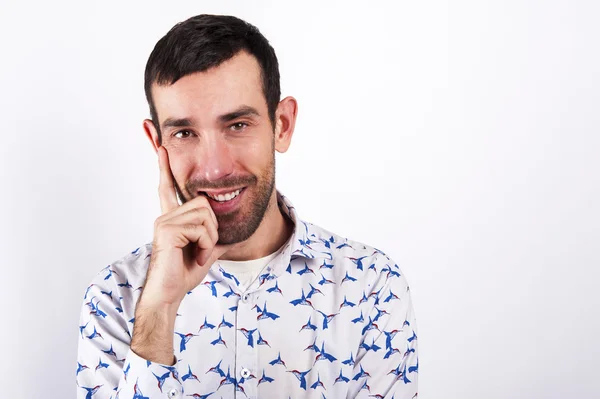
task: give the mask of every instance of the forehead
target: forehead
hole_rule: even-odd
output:
[[[254,107],[262,114],[266,112],[266,101],[263,94],[260,65],[254,56],[243,51],[218,66],[202,72],[196,72],[181,78],[172,85],[160,86],[154,83],[151,88],[155,107],[161,124],[167,118],[193,118],[199,120],[213,119],[222,114],[237,108],[242,104]]]

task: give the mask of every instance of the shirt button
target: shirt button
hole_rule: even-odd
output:
[[[248,294],[244,294],[242,298],[242,300],[244,303],[248,303],[250,298],[250,295]]]
[[[244,378],[248,378],[250,375],[251,374],[249,370],[245,368],[244,367],[241,371],[241,376]]]
[[[178,394],[179,393],[177,389],[171,389],[168,393],[168,397],[172,399],[172,398],[176,398]]]

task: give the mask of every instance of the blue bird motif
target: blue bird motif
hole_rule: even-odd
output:
[[[275,359],[269,362],[269,364],[273,366],[274,365],[279,364],[284,366],[285,367],[286,367],[285,363],[281,358],[280,352],[279,351],[278,357]]]
[[[206,329],[214,329],[215,327],[215,325],[213,325],[207,322],[207,316],[205,316],[205,318],[204,322],[199,328],[198,333],[203,330]],[[224,315],[223,318],[224,320]]]
[[[84,332],[86,328],[89,323],[89,319],[88,321],[85,325],[81,325],[79,326],[81,338],[83,339],[84,338],[83,333]]]
[[[322,279],[317,283],[320,285],[331,284],[335,284],[335,282],[326,278],[325,278],[323,274],[321,274]]]
[[[132,289],[134,287],[128,282],[128,278],[125,283],[116,284],[120,287],[128,288]]]
[[[305,267],[297,272],[298,275],[302,275],[306,273],[310,273],[314,275],[316,273],[310,269],[305,260]]]
[[[308,350],[312,350],[316,352],[317,353],[319,353],[320,349],[319,348],[316,344],[317,337],[316,339],[316,336],[312,344],[305,348],[304,351]]]
[[[400,350],[396,348],[389,348],[391,349],[387,350],[386,354],[384,355],[384,359],[387,359],[392,355],[396,353],[400,353]]]
[[[309,388],[314,389],[318,388],[316,387],[320,387],[324,389],[326,389],[325,388],[322,382],[321,383],[319,372],[318,374],[318,378],[316,382]]]
[[[413,335],[407,339],[408,342],[412,342],[413,340],[417,339],[417,337],[413,329]]]
[[[360,346],[368,351],[371,350],[375,352],[382,348],[380,347],[374,343],[374,337],[371,345],[369,345],[363,342]]]
[[[286,370],[286,372],[292,373],[300,382],[300,388],[306,390],[306,381],[305,377],[310,371],[311,370],[304,371],[306,372],[301,372],[297,370]]]
[[[360,316],[356,318],[351,320],[351,322],[356,324],[357,323],[364,322],[364,318],[361,310],[360,315]]]
[[[355,364],[355,362],[353,358],[353,354],[351,352],[350,358],[346,360],[342,361],[342,363],[350,366],[354,366]]]
[[[351,260],[357,267],[357,269],[362,271],[363,270],[363,266],[362,259],[367,258],[367,256],[363,256],[359,258],[347,257],[346,258]]]
[[[136,382],[134,386],[134,395],[132,399],[151,399],[148,397],[144,396],[139,387],[138,386],[138,380],[136,380]]]
[[[366,377],[370,377],[370,374],[363,369],[362,365],[360,365],[360,370],[353,378],[354,381],[356,381],[360,378]]]
[[[190,341],[192,337],[199,336],[196,334],[191,333],[185,334],[174,332],[181,338],[180,345],[180,349],[179,347],[180,353],[184,351],[186,348],[186,344]]]
[[[93,395],[97,393],[98,391],[103,385],[99,385],[92,388],[84,387],[79,387],[87,391],[86,398],[84,399],[92,399]]]
[[[325,360],[329,360],[331,362],[329,363],[336,361],[334,360],[338,360],[335,357],[330,354],[326,353],[325,349],[324,348],[324,341],[321,348],[314,361],[313,366],[319,361]]]
[[[259,276],[259,286],[263,284],[267,281],[272,280],[276,277],[270,273],[264,273]]]
[[[225,377],[225,373],[224,372],[221,368],[220,366],[222,362],[222,359],[217,365],[209,369],[205,374],[207,374],[210,372],[216,373],[220,375],[221,377]]]
[[[110,347],[108,350],[103,350],[101,351],[107,354],[107,355],[111,355],[115,357],[116,360],[117,356],[113,349],[112,343]]]
[[[271,347],[267,341],[263,339],[259,332],[259,336],[257,340],[257,345],[265,345]]]
[[[101,338],[104,339],[101,334],[96,331],[96,327],[94,325],[94,329],[93,333],[86,337],[89,339]]]
[[[265,371],[263,368],[263,374],[261,378],[259,379],[258,384],[259,386],[262,383],[268,382],[269,383],[274,381],[274,379],[270,377],[266,376]]]
[[[400,377],[405,384],[410,383],[412,382],[410,381],[412,380],[408,379],[406,371],[407,371],[406,366],[407,368],[406,364],[405,364],[403,372],[398,376],[400,380]]]
[[[390,291],[389,295],[384,301],[384,303],[386,303],[394,299],[395,299],[399,300],[400,298],[395,294],[393,294],[392,290],[391,292],[391,288]]]
[[[367,383],[367,380],[365,380],[359,391],[364,390],[368,390],[366,391],[370,392],[370,387]]]
[[[357,306],[354,303],[347,301],[346,296],[344,296],[344,300],[341,305],[340,303],[339,310],[340,310],[344,307],[352,307]],[[362,312],[361,313],[362,315]]]
[[[226,375],[221,381],[217,389],[217,390],[223,386],[225,385],[234,384],[234,385],[238,383],[237,382],[235,378],[231,377],[229,367]]]
[[[388,331],[390,332],[383,331],[386,337],[386,349],[392,349],[391,342],[396,335],[403,330],[394,329],[396,330]]]
[[[239,280],[232,274],[231,274],[227,272],[219,265],[219,270],[224,277],[228,279],[232,280],[235,282],[236,286],[239,286],[240,284]],[[214,282],[213,285],[214,287]]]
[[[283,296],[281,289],[279,289],[277,281],[275,285],[275,286],[268,289],[267,288],[267,292],[271,293],[276,292],[277,292]]]
[[[116,272],[116,271],[112,269],[108,269],[108,273],[107,274],[104,278],[104,280],[108,280],[113,274],[118,275],[120,274]]]
[[[263,308],[263,311],[257,316],[257,320],[261,320],[269,318],[273,320],[275,320],[280,317],[279,315],[269,312],[268,313],[266,301]]]
[[[164,375],[160,376],[156,375],[157,374],[152,373],[155,377],[157,380],[159,389],[162,393],[162,388],[166,379],[168,378],[171,373],[168,370]]]
[[[199,381],[198,377],[194,374],[192,372],[191,367],[192,366],[188,365],[188,373],[182,376],[182,380],[185,381],[189,379],[191,380],[195,380],[199,382]]]
[[[414,353],[415,351],[415,349],[414,348],[410,348],[407,343],[407,348],[404,354],[403,355],[403,359],[407,357],[410,353]]]
[[[311,298],[313,295],[318,293],[322,295],[324,295],[322,291],[321,291],[317,288],[316,288],[311,284],[309,284],[309,285],[311,289],[308,295],[307,294],[307,298]]]
[[[108,368],[109,366],[109,364],[107,363],[103,363],[101,360],[101,358],[99,358],[99,364],[95,367],[95,371],[99,370],[97,369]]]
[[[257,329],[248,330],[244,328],[240,329],[240,330],[247,339],[248,340],[248,344],[250,347],[254,347],[253,337],[252,335]]]
[[[295,306],[300,305],[304,305],[309,306],[314,309],[314,308],[311,302],[308,300],[307,299],[304,292],[304,289],[302,289],[302,294],[301,298],[290,301],[290,303],[294,305]]]
[[[347,271],[344,278],[342,279],[341,284],[342,284],[347,281],[353,282],[357,281],[357,279],[349,275],[349,272]]]
[[[223,346],[227,347],[226,343],[222,338],[220,331],[219,334],[218,338],[213,341],[209,342],[214,346],[220,344],[225,345]]]
[[[365,326],[362,331],[362,335],[363,335],[368,331],[375,329],[379,330],[379,329],[378,325],[374,322],[372,320],[370,316],[369,317],[369,321]]]
[[[210,289],[212,294],[212,296],[217,297],[217,291],[215,285],[217,283],[221,281],[207,281],[200,284]]]
[[[130,370],[131,365],[129,362],[126,367],[123,370],[124,377],[125,381],[127,381],[127,377]]]
[[[317,326],[313,324],[311,324],[311,317],[309,317],[308,322],[304,325],[301,327],[300,331],[307,329],[308,330],[313,330],[313,331],[317,330]]]
[[[82,371],[86,369],[89,369],[89,367],[85,365],[83,365],[78,362],[78,366],[76,371],[76,375],[77,375]]]
[[[334,385],[339,382],[344,382],[348,383],[350,379],[342,375],[342,371],[340,368],[340,373],[338,377],[335,379],[334,384]]]
[[[408,372],[410,373],[414,372],[418,372],[418,357],[417,359],[417,363],[413,366],[408,367]]]
[[[229,286],[229,291],[223,294],[222,296],[226,298],[227,298],[233,295],[238,297],[239,299],[241,295],[233,291],[234,290],[230,287]]]
[[[322,265],[318,268],[320,269],[324,269],[322,268],[328,269],[332,269],[334,266],[334,264],[328,264],[327,265],[326,260],[324,260]]]
[[[233,324],[226,321],[223,315],[222,321],[218,326],[217,328],[220,329],[222,327],[232,328],[233,326]],[[205,320],[205,325],[206,323],[206,318]]]
[[[359,302],[359,305],[363,303],[363,302],[367,302],[368,301],[368,297],[365,295],[365,291],[363,289],[363,296]]]
[[[377,310],[377,314],[373,320],[375,323],[381,316],[386,315],[387,315],[391,314],[384,309],[379,309],[376,305],[375,307],[376,312]]]
[[[323,329],[327,329],[329,324],[333,319],[336,316],[340,314],[338,313],[327,315],[324,313],[318,310],[317,311],[322,314],[324,318],[323,323]]]

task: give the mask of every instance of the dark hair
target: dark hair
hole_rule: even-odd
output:
[[[234,16],[201,14],[190,18],[173,26],[169,32],[157,42],[146,64],[144,86],[152,120],[157,130],[160,145],[162,140],[158,118],[151,92],[152,83],[160,85],[173,84],[181,78],[192,73],[204,71],[217,66],[236,55],[240,51],[245,50],[256,58],[261,69],[262,90],[266,100],[270,120],[273,127],[275,126],[275,112],[280,99],[280,79],[278,63],[274,49],[256,27]]]

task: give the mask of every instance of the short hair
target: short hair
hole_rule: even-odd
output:
[[[145,68],[144,86],[152,120],[158,132],[159,146],[162,141],[158,117],[152,96],[151,89],[153,83],[160,85],[173,84],[182,77],[197,72],[201,72],[217,66],[244,50],[256,58],[261,70],[262,89],[267,104],[269,117],[273,128],[275,124],[275,112],[280,99],[280,79],[278,62],[274,49],[256,27],[245,21],[234,16],[201,14],[178,23],[171,28],[169,32],[158,41],[150,55]]]

